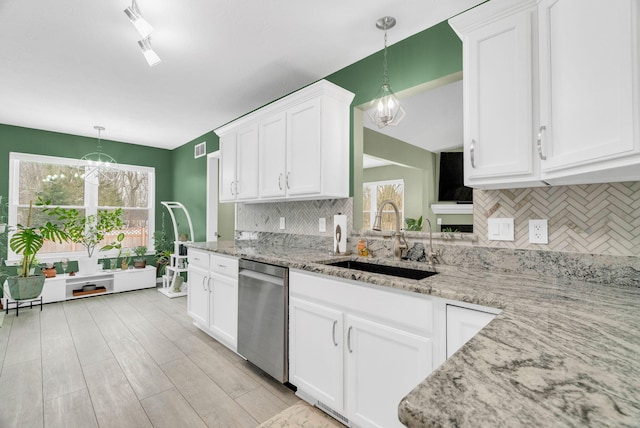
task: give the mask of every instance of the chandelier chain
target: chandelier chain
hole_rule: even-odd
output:
[[[385,28],[384,37],[384,44],[383,65],[383,84],[388,84],[389,82],[388,72],[387,65],[387,32]]]

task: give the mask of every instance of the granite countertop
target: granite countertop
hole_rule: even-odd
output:
[[[439,274],[417,281],[337,268],[320,264],[336,258],[327,252],[276,247],[260,247],[240,243],[190,243],[192,247],[395,288],[502,309],[494,320],[405,397],[399,405],[400,420],[409,427],[438,426],[508,427],[521,426],[640,426],[640,288],[596,284],[553,277],[514,275],[436,265]],[[385,260],[387,264],[406,263]],[[425,265],[409,263],[410,267]]]

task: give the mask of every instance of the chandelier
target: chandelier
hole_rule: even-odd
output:
[[[107,182],[112,180],[114,175],[112,172],[116,170],[117,163],[115,159],[102,151],[101,140],[101,132],[105,130],[104,127],[95,125],[94,128],[98,132],[98,136],[96,150],[83,156],[80,160],[78,167],[78,176],[82,178],[86,181],[95,184]]]

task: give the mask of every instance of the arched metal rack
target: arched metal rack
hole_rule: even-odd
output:
[[[191,219],[187,210],[182,203],[174,201],[162,201],[161,204],[166,207],[170,215],[172,221],[174,234],[174,252],[171,254],[169,263],[163,276],[163,287],[158,290],[165,295],[170,298],[178,297],[187,295],[187,289],[188,285],[185,281],[180,288],[180,291],[174,291],[175,284],[177,279],[182,273],[187,272],[187,252],[184,250],[182,255],[180,251],[181,246],[189,242],[193,242],[194,233]],[[188,239],[185,242],[178,239],[180,235],[178,228],[178,224],[174,210],[182,212],[187,221],[189,229]]]

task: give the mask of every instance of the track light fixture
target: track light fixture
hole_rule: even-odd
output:
[[[153,67],[154,66],[161,62],[160,58],[151,47],[150,37],[147,37],[138,41],[138,45],[139,45],[146,60],[149,66]]]
[[[136,0],[132,0],[132,5],[124,10],[124,12],[130,20],[136,29],[140,34],[144,38],[146,38],[153,32],[154,28],[150,24],[141,14],[137,5]]]

